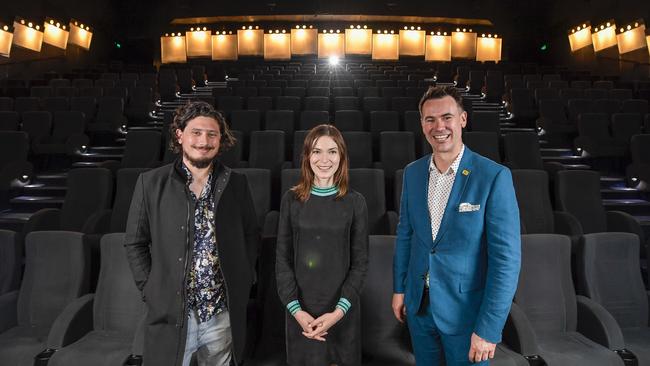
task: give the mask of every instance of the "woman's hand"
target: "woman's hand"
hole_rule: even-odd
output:
[[[343,318],[344,314],[342,310],[337,308],[332,312],[326,313],[317,318],[312,321],[312,332],[302,332],[306,337],[322,341],[325,341],[324,337],[329,329],[339,321]]]
[[[301,310],[298,310],[294,315],[294,317],[303,330],[303,334],[306,332],[310,332],[313,330],[312,326],[314,319],[310,314],[305,311]]]

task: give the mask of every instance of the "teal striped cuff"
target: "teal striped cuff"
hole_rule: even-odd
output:
[[[342,310],[345,315],[349,310],[350,309],[352,304],[345,298],[341,297],[338,302],[336,306],[336,308],[338,308]]]
[[[301,308],[300,304],[298,300],[293,300],[295,301],[291,301],[287,306],[288,311],[289,311],[292,316],[296,314],[295,313],[301,310]]]

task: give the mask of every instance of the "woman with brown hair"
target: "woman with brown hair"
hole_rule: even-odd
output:
[[[281,300],[287,308],[286,327],[287,361],[290,366],[317,366],[334,364],[344,366],[361,365],[361,351],[359,295],[364,281],[368,258],[367,208],[364,197],[349,188],[348,159],[346,146],[340,132],[332,125],[323,124],[313,128],[305,138],[302,154],[300,182],[285,194],[281,204],[276,257],[276,273],[278,292]]]

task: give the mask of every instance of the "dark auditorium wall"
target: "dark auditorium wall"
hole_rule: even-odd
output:
[[[585,20],[591,20],[594,24],[612,18],[624,21],[632,21],[638,18],[650,19],[650,1],[627,0],[623,1],[599,0],[552,0],[548,1],[530,0],[458,0],[452,1],[430,0],[380,0],[318,0],[314,1],[294,0],[273,0],[229,1],[207,0],[95,0],[49,0],[33,1],[8,1],[2,8],[2,20],[9,21],[16,15],[39,17],[49,15],[66,19],[74,17],[87,21],[94,29],[93,42],[91,52],[79,52],[73,49],[68,50],[65,61],[69,65],[111,59],[120,59],[127,62],[149,64],[153,63],[159,53],[159,37],[161,33],[175,29],[168,24],[175,18],[203,16],[255,14],[369,14],[414,15],[490,19],[495,25],[494,30],[504,37],[503,60],[540,62],[557,65],[575,63],[576,59],[569,51],[566,33],[567,29]],[[39,55],[20,50],[13,55],[11,61],[57,55],[56,51],[46,49]],[[580,60],[586,68],[595,61],[593,57]],[[35,67],[30,67],[20,71],[27,72]]]
[[[199,0],[152,0],[132,1],[122,0],[120,13],[124,15],[119,20],[128,53],[131,57],[146,58],[147,54],[144,50],[150,51],[148,55],[159,53],[159,36],[166,31],[175,30],[169,24],[174,18],[225,15],[294,14],[355,14],[419,16],[435,16],[461,18],[482,18],[491,20],[496,26],[492,32],[498,32],[507,40],[504,44],[504,55],[510,59],[532,61],[536,59],[535,52],[538,34],[545,21],[540,15],[545,2],[532,0],[480,0],[430,1],[368,0],[356,1],[332,0],[307,1],[299,0],[229,1]],[[530,38],[535,39],[535,44],[531,44]]]
[[[594,27],[614,18],[618,26],[625,25],[641,18],[650,21],[650,1],[620,0],[616,1],[608,0],[576,0],[571,1],[549,1],[546,15],[547,23],[545,31],[549,39],[549,49],[548,62],[556,64],[569,64],[594,70],[606,75],[619,73],[628,78],[650,77],[650,69],[647,65],[649,60],[647,48],[636,52],[632,52],[623,56],[624,59],[640,62],[640,65],[604,59],[597,59],[592,51],[571,54],[567,37],[567,30],[589,19]],[[619,58],[617,50],[613,49],[603,52],[604,57]]]
[[[25,0],[21,1],[4,1],[0,13],[0,19],[11,24],[15,16],[19,16],[39,21],[48,16],[66,21],[72,18],[85,22],[92,27],[93,37],[90,51],[83,50],[71,45],[65,52],[45,44],[40,53],[13,47],[11,59],[0,58],[0,76],[6,76],[20,78],[31,78],[53,69],[66,70],[100,62],[106,62],[111,56],[117,26],[118,10],[117,4],[122,0]]]

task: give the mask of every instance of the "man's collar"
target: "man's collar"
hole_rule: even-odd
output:
[[[186,176],[187,180],[187,184],[191,184],[193,180],[193,176],[191,171],[190,170],[185,164],[184,162],[181,162],[181,166]],[[210,185],[212,178],[214,170],[214,164],[211,164],[209,167],[208,177],[206,183]]]
[[[455,174],[457,171],[463,156],[465,149],[465,145],[463,144],[461,148],[460,152],[449,167],[446,172],[444,172],[440,173],[435,164],[434,153],[432,153],[429,167],[429,171],[431,172],[435,172],[439,174]]]

